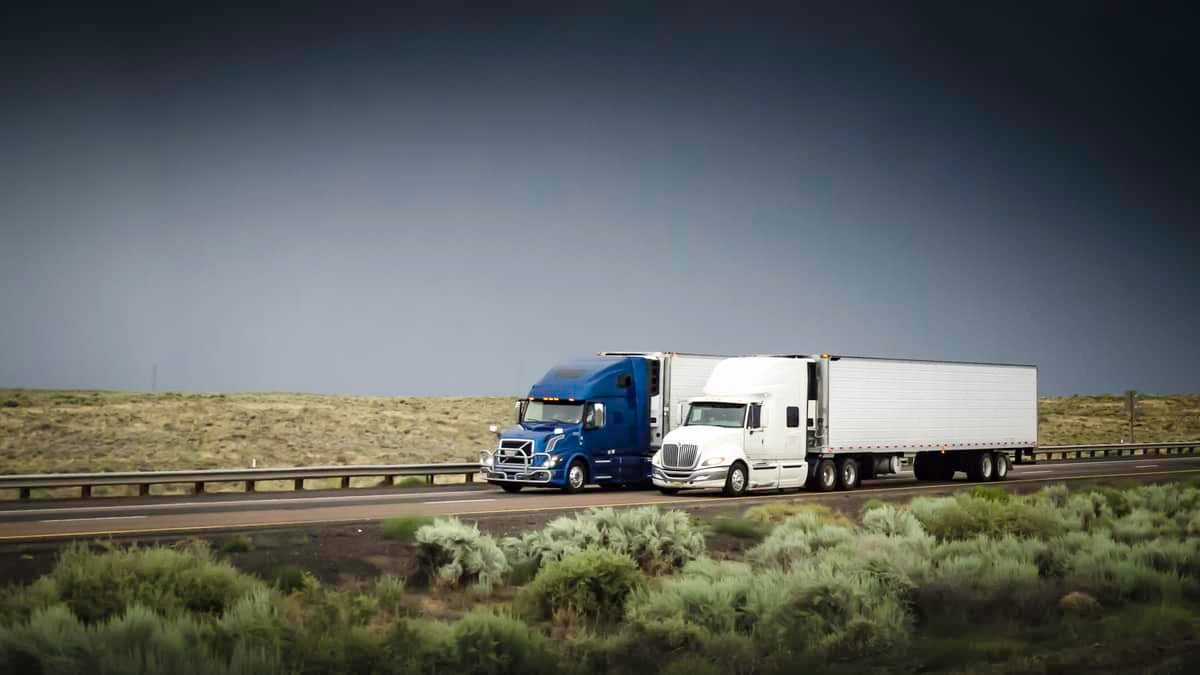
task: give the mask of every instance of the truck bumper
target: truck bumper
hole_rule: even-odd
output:
[[[724,465],[691,470],[668,469],[661,467],[652,467],[652,482],[656,487],[677,489],[686,488],[719,488],[724,486],[728,475],[729,465]]]

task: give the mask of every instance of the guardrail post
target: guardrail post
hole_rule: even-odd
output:
[[[139,484],[138,489],[139,496],[150,496],[150,484],[144,484]]]
[[[427,474],[426,477],[426,482],[429,486],[434,484],[434,474]]]
[[[201,481],[197,481],[194,485],[194,494],[204,494],[205,490],[205,483]]]
[[[294,481],[294,491],[304,491],[304,478],[295,478]]]
[[[256,480],[246,480],[245,483],[245,492],[252,493],[256,491]]]
[[[473,483],[474,481],[475,474],[474,472],[470,472],[466,474],[465,478],[465,482],[468,483]]]
[[[81,498],[84,499],[90,498],[92,495],[92,486],[88,485],[82,485],[81,488]]]
[[[380,487],[387,487],[395,485],[395,475],[386,475],[382,477],[380,483]]]
[[[30,499],[31,495],[31,489],[27,487],[19,488],[19,499],[25,500]]]
[[[340,485],[342,489],[346,489],[350,488],[350,484],[351,478],[350,476],[343,476],[341,479],[341,483]]]

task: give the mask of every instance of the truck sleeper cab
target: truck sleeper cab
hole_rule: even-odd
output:
[[[656,352],[605,353],[556,366],[531,387],[529,394],[515,403],[517,424],[502,431],[496,449],[480,452],[481,471],[486,479],[509,492],[517,492],[526,486],[556,487],[568,492],[578,492],[591,482],[607,489],[630,485],[649,485],[649,458],[671,426],[671,394],[681,386],[687,394],[696,394],[720,357]]]

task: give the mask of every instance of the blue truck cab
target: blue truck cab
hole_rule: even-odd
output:
[[[687,361],[688,371],[681,384],[690,390],[697,379],[699,388],[720,357],[681,355],[659,352],[624,352],[577,359],[553,367],[515,404],[517,424],[501,432],[497,449],[481,452],[481,471],[488,482],[500,485],[505,491],[516,492],[527,486],[558,488],[573,493],[592,483],[603,487],[650,486],[650,458],[671,426],[670,383],[672,364]]]

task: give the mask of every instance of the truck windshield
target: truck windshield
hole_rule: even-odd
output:
[[[690,406],[685,426],[712,426],[734,428],[741,428],[744,424],[745,404],[705,402],[703,403],[694,403]]]
[[[558,403],[538,401],[529,401],[525,408],[521,421],[528,423],[551,422],[578,424],[582,420],[583,403]]]

